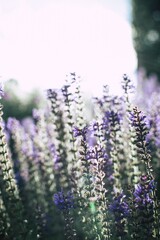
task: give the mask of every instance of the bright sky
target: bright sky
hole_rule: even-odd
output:
[[[125,73],[132,77],[136,68],[136,58],[132,44],[131,29],[129,24],[126,19],[126,15],[118,14],[117,9],[113,11],[115,5],[104,4],[105,0],[71,0],[7,0],[0,0],[0,75],[2,80],[13,78],[18,81],[22,90],[28,91],[36,87],[43,90],[50,88],[61,87],[64,82],[65,75],[71,72],[75,72],[82,77],[82,85],[84,90],[92,93],[97,96],[102,88],[102,84],[109,84],[112,92],[118,93],[122,76]],[[121,3],[126,1],[114,1],[116,7],[116,2]],[[121,10],[127,9],[125,5]]]

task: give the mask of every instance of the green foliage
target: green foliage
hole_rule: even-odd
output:
[[[26,117],[31,117],[32,115],[32,109],[35,108],[36,108],[41,105],[43,101],[42,98],[41,94],[36,90],[32,91],[28,96],[23,96],[23,93],[21,93],[17,81],[13,79],[10,79],[5,83],[4,90],[5,95],[1,101],[1,102],[3,106],[3,118],[6,122],[9,117],[14,117],[19,120],[20,120]]]
[[[133,37],[135,49],[137,53],[138,63],[138,68],[143,68],[146,70],[147,76],[151,75],[152,74],[156,74],[160,80],[160,67],[159,69],[160,61],[160,1],[158,0],[140,0],[142,1],[136,0],[132,0],[132,15],[133,33]]]

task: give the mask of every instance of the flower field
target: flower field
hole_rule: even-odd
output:
[[[0,109],[0,239],[5,240],[101,240],[145,240],[160,239],[160,107],[160,95],[156,92],[147,97],[145,107],[134,100],[135,88],[127,75],[123,75],[122,82],[123,95],[119,97],[111,95],[107,86],[103,86],[103,93],[101,97],[93,97],[92,102],[93,109],[86,109],[79,79],[75,73],[71,73],[62,89],[48,89],[46,93],[47,103],[45,109],[33,109],[32,119],[21,122],[14,118],[9,118],[6,124],[3,120],[3,105]],[[92,116],[88,117],[90,111]]]

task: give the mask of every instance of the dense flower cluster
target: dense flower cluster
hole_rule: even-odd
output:
[[[88,127],[87,126],[81,129],[77,127],[74,127],[73,129],[74,137],[78,137],[81,136],[85,139],[86,139],[86,135],[88,131]]]
[[[74,72],[67,77],[66,84],[59,89],[47,89],[47,105],[42,109],[33,109],[32,119],[26,119],[21,122],[9,117],[8,122],[4,124],[2,106],[0,108],[0,239],[25,240],[62,240],[66,239],[77,240],[116,240],[120,239],[133,240],[160,239],[160,196],[159,192],[160,166],[159,160],[160,156],[160,106],[157,95],[151,96],[147,109],[141,108],[136,102],[131,100],[130,95],[133,90],[132,81],[124,74],[122,83],[123,97],[110,95],[108,87],[104,85],[102,97],[95,98],[85,113],[83,110],[85,105],[83,99],[79,79]]]
[[[54,201],[55,205],[59,208],[57,209],[64,210],[68,210],[72,208],[74,208],[75,204],[74,206],[74,201],[73,194],[71,192],[67,192],[67,193],[65,196],[64,193],[65,192],[61,191],[55,194],[54,195]]]
[[[155,185],[154,180],[150,180],[146,185],[147,176],[142,176],[141,178],[141,182],[136,186],[134,191],[133,194],[135,198],[136,206],[138,207],[139,204],[141,204],[145,206],[145,205],[149,204],[153,204],[153,198],[152,200],[151,195],[154,189],[155,189]]]
[[[125,200],[125,196],[126,197],[122,192],[121,194],[117,194],[119,195],[117,196],[113,199],[113,203],[111,204],[109,208],[112,213],[113,213],[115,217],[115,221],[118,222],[128,217],[130,212],[129,207],[129,206]]]

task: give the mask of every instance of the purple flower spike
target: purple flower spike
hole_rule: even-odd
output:
[[[87,126],[81,129],[77,127],[74,127],[73,130],[74,137],[82,136],[85,140],[86,139],[86,135],[88,132],[88,127]]]
[[[54,195],[54,202],[58,209],[64,211],[64,210],[68,210],[74,208],[74,202],[73,195],[71,191],[70,192],[69,190],[65,196],[63,191],[61,191],[55,194]]]
[[[149,183],[146,175],[145,177],[145,175],[141,177],[141,182],[136,186],[134,191],[133,194],[135,198],[135,202],[138,204],[137,207],[138,207],[140,203],[141,204],[145,206],[147,206],[148,203],[152,204],[153,203],[153,199],[151,199],[150,194],[155,188],[155,185],[154,180],[150,180]]]
[[[120,194],[114,198],[113,203],[110,205],[109,210],[113,213],[115,217],[115,221],[118,222],[129,216],[129,212],[130,213],[128,204],[124,201],[125,195],[124,196],[122,192],[121,194]]]
[[[11,131],[9,132],[13,132],[18,131],[16,130],[20,127],[20,123],[17,119],[10,117],[9,116],[7,123],[6,128],[7,126],[7,130]]]

